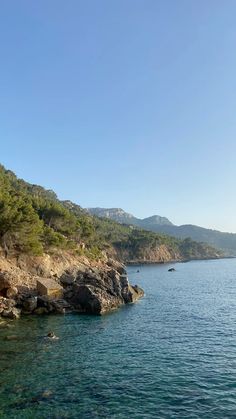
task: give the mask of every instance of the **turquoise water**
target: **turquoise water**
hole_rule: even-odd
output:
[[[236,259],[213,261],[198,261],[173,265],[177,271],[172,273],[167,272],[168,265],[133,266],[128,269],[131,282],[140,284],[145,289],[146,295],[142,300],[103,317],[94,317],[73,315],[61,316],[30,317],[11,323],[9,329],[0,329],[0,418],[182,418],[236,418]],[[42,338],[51,329],[61,338],[57,341],[49,342]],[[7,341],[3,338],[8,335],[17,335],[17,341]]]

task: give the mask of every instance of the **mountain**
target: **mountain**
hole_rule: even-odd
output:
[[[125,224],[138,226],[139,227],[152,230],[152,227],[162,225],[173,225],[166,217],[162,217],[158,215],[155,215],[144,219],[140,219],[126,212],[122,209],[118,208],[102,208],[96,207],[98,208],[88,208],[86,209],[89,213],[98,217],[107,218],[111,219],[114,221]]]
[[[89,213],[98,217],[104,218],[108,218],[119,223],[129,224],[138,225],[139,219],[119,208],[101,208],[97,207],[95,208],[88,208],[85,210]]]
[[[236,234],[218,231],[193,225],[185,225],[177,226],[171,223],[167,218],[156,215],[143,219],[139,219],[130,214],[127,213],[121,209],[111,208],[113,209],[99,208],[91,208],[87,210],[92,214],[102,217],[109,218],[118,222],[130,225],[138,226],[144,229],[154,232],[168,235],[182,239],[190,238],[195,241],[208,244],[223,251],[227,256],[236,256]],[[122,214],[122,218],[118,218],[118,214]]]

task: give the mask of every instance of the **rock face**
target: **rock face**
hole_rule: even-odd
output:
[[[120,258],[130,264],[151,263],[163,263],[175,261],[182,261],[182,258],[181,254],[168,246],[163,244],[153,248],[151,247],[144,247],[136,248],[134,253],[132,249],[123,249],[119,251]]]
[[[15,300],[2,297],[0,297],[0,316],[5,317],[12,319],[18,319],[20,316],[21,310],[15,307],[16,303]]]
[[[29,296],[27,299],[27,297],[23,300],[22,305],[25,312],[32,313],[37,307],[37,297],[33,296]]]
[[[116,309],[124,304],[131,303],[142,297],[144,294],[143,290],[137,286],[130,285],[126,274],[124,265],[110,258],[105,262],[92,264],[86,260],[81,261],[76,266],[74,258],[70,266],[68,259],[63,271],[63,263],[56,268],[55,261],[52,261],[53,270],[51,267],[49,255],[46,255],[46,259],[47,266],[43,260],[43,269],[37,265],[34,259],[31,272],[29,263],[26,271],[27,262],[21,260],[21,266],[12,265],[9,267],[4,259],[4,266],[6,270],[1,270],[1,258],[0,261],[0,316],[15,319],[19,317],[21,312],[24,314],[34,314],[39,315],[52,313],[63,314],[67,312],[75,311],[80,313],[103,314],[109,311]],[[37,284],[46,282],[60,289],[60,295],[52,295],[49,293],[41,293]],[[44,275],[38,276],[41,271]],[[50,270],[52,273],[50,277]]]
[[[71,287],[68,287],[65,293],[65,297],[78,311],[96,314],[102,314],[115,309],[124,304],[133,302],[144,295],[144,292],[138,287],[132,287],[129,283],[127,276],[118,272],[114,269],[111,269],[106,272],[93,269],[83,273],[79,272],[75,281]]]

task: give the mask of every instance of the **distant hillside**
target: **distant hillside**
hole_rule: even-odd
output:
[[[236,234],[224,232],[222,232],[193,225],[186,225],[176,226],[174,225],[170,226],[164,225],[162,226],[152,226],[151,231],[159,233],[167,234],[175,237],[184,239],[189,237],[193,240],[200,242],[204,242],[214,247],[222,250],[229,256],[236,256]]]
[[[203,242],[208,244],[225,252],[229,256],[236,256],[236,234],[223,232],[215,230],[208,229],[193,225],[185,225],[177,226],[171,223],[167,218],[156,215],[143,219],[139,219],[130,214],[127,213],[121,209],[111,208],[113,209],[91,208],[87,211],[100,217],[106,217],[121,223],[138,226],[144,229],[158,233],[166,234],[174,237],[183,239],[190,238],[195,241],[199,242]],[[122,217],[119,218],[118,214],[122,214]]]
[[[103,218],[107,218],[117,222],[120,223],[127,224],[138,225],[139,219],[119,208],[101,208],[97,207],[95,208],[87,208],[86,211],[92,215]]]
[[[109,219],[92,216],[85,211],[79,206],[69,201],[60,201],[54,192],[37,185],[33,185],[17,178],[15,174],[0,165],[0,253],[4,254],[6,258],[17,257],[21,254],[42,255],[46,253],[69,252],[79,256],[83,255],[90,259],[103,259],[107,257],[111,257],[127,263],[132,262],[162,262],[192,259],[217,258],[223,255],[217,250],[207,245],[195,242],[189,239],[183,240],[142,229],[138,227],[118,223]]]
[[[98,217],[107,218],[111,219],[114,221],[121,223],[130,225],[134,225],[145,229],[152,230],[152,227],[163,225],[169,225],[169,226],[173,225],[166,217],[162,217],[158,215],[155,215],[144,219],[140,219],[126,212],[122,209],[118,208],[102,208],[96,207],[98,208],[86,208],[89,213]]]

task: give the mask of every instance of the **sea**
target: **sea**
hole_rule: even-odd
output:
[[[127,266],[130,282],[142,286],[146,295],[136,303],[127,305],[111,313],[101,316],[78,315],[74,314],[24,317],[17,321],[8,321],[8,328],[0,327],[0,418],[34,419],[79,418],[134,418],[173,418],[186,419],[197,418],[209,419],[236,418],[236,259],[223,259],[219,260],[193,261],[185,263]],[[43,338],[51,330],[58,336],[59,340],[50,340]],[[175,268],[174,272],[167,271],[171,267]]]

